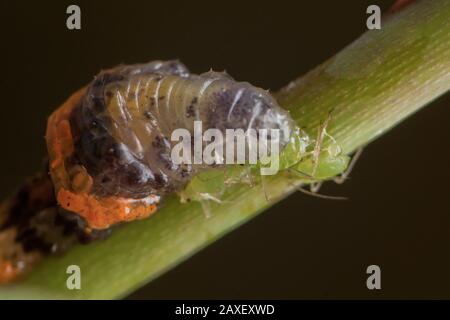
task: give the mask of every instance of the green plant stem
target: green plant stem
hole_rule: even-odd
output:
[[[281,105],[290,110],[293,117],[313,135],[318,125],[331,112],[332,116],[328,131],[337,141],[345,153],[349,153],[373,140],[450,88],[450,1],[446,0],[417,1],[394,16],[384,19],[381,30],[369,31],[328,61],[306,75],[290,84],[277,95]],[[199,203],[180,204],[176,196],[169,197],[164,208],[150,219],[131,223],[120,228],[108,240],[87,246],[77,246],[61,257],[46,258],[23,282],[0,288],[0,298],[119,298],[163,273],[296,190],[297,181],[291,180],[285,172],[267,179],[265,184],[266,192],[270,197],[268,202],[260,185],[251,188],[247,185],[238,185],[228,188],[221,205],[212,205],[210,217],[206,218]],[[66,267],[72,264],[80,266],[82,273],[82,290],[68,290],[66,286]]]

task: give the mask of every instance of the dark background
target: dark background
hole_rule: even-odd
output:
[[[450,203],[448,191],[450,154],[448,148],[450,138],[449,117],[450,95],[445,95],[400,125],[367,148],[348,182],[341,186],[327,184],[322,193],[351,197],[349,201],[333,201],[295,194],[132,295],[131,298],[450,298]],[[2,139],[0,196],[5,197],[28,176],[40,168],[45,153],[44,134],[47,116],[73,92],[90,81],[99,70],[119,64],[178,58],[194,72],[226,69],[234,78],[275,90],[309,70],[345,46],[365,30],[366,9],[369,4],[378,4],[385,10],[392,1],[274,1],[270,4],[247,1],[172,2],[168,1],[2,1],[0,5],[1,65],[0,135]],[[66,8],[71,3],[80,4],[82,12],[82,31],[70,31],[65,28]],[[382,272],[382,291],[369,291],[366,287],[366,267],[372,264],[380,265]]]

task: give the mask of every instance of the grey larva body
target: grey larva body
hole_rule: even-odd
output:
[[[171,146],[170,135],[176,128],[185,128],[193,133],[194,121],[199,120],[203,122],[203,129],[216,128],[223,132],[227,129],[280,129],[281,134],[280,141],[281,147],[288,143],[290,130],[293,126],[293,122],[288,113],[280,107],[268,92],[244,82],[237,82],[225,73],[209,72],[199,75],[190,74],[184,65],[176,61],[160,62],[156,61],[147,64],[119,67],[100,73],[90,85],[79,107],[74,111],[71,122],[76,142],[76,158],[88,171],[94,180],[94,191],[99,195],[116,195],[134,198],[139,198],[152,194],[161,195],[180,188],[198,171],[204,169],[205,165],[175,165],[170,156]]]

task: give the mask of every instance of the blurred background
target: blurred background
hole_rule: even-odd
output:
[[[446,94],[366,148],[351,177],[344,185],[326,184],[321,193],[350,197],[347,201],[324,200],[299,193],[293,195],[130,296],[137,299],[169,298],[450,298],[450,200],[448,184],[450,179],[450,153],[448,149],[450,138],[450,95]],[[2,144],[0,197],[5,198],[26,178],[42,167],[42,159],[46,153],[44,134],[47,116],[73,92],[90,81],[102,69],[119,64],[178,58],[196,73],[224,69],[234,77],[274,91],[308,71],[340,50],[365,31],[368,5],[377,4],[385,11],[393,1],[271,1],[210,2],[138,1],[0,1],[0,29],[2,44],[0,131]],[[82,31],[71,31],[66,28],[66,7],[71,4],[80,5],[82,14]],[[369,291],[366,286],[366,267],[372,264],[381,266],[381,290]]]

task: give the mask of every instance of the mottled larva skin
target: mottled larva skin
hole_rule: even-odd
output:
[[[202,121],[203,129],[216,128],[224,134],[226,129],[280,129],[280,148],[286,145],[295,126],[288,113],[280,107],[268,92],[244,82],[237,82],[225,73],[209,72],[199,75],[190,74],[184,65],[176,61],[161,62],[157,61],[146,64],[119,67],[100,73],[88,87],[78,102],[59,123],[68,122],[73,146],[71,152],[61,157],[52,152],[56,143],[49,132],[48,139],[52,175],[55,183],[58,201],[63,208],[80,214],[93,229],[106,228],[115,223],[144,217],[154,212],[159,201],[167,193],[182,189],[192,176],[209,167],[205,165],[176,165],[171,158],[172,143],[169,138],[175,129],[184,128],[193,133],[195,120]],[[66,173],[61,177],[60,158],[63,158]],[[50,119],[49,126],[58,125]],[[58,134],[63,137],[64,132]]]

